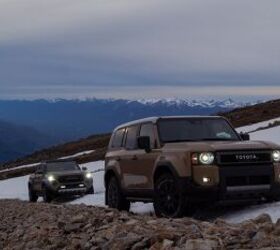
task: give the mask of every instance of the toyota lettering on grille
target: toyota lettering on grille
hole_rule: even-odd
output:
[[[235,154],[236,160],[240,161],[244,161],[242,160],[247,161],[254,160],[258,160],[258,159],[257,155],[253,154],[237,154],[236,156]]]

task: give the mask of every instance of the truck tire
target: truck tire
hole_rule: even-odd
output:
[[[156,216],[160,217],[175,218],[181,217],[190,213],[191,212],[190,205],[187,204],[187,198],[182,192],[178,186],[178,183],[176,179],[173,175],[169,173],[165,173],[158,178],[155,182],[154,193],[155,194],[154,199],[154,208]]]
[[[106,192],[106,199],[107,203],[110,208],[115,208],[119,210],[122,210],[129,211],[130,207],[130,202],[126,200],[122,193],[120,186],[116,177],[114,176],[113,176],[109,179]]]
[[[93,186],[85,193],[88,194],[94,194],[94,187]]]
[[[43,187],[43,201],[47,203],[50,203],[51,202],[53,198],[49,191],[48,191],[46,187]]]
[[[28,186],[29,200],[31,202],[37,202],[38,198],[37,194],[36,193],[33,189],[31,185]]]

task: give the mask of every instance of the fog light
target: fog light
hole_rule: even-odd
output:
[[[208,183],[212,180],[211,179],[207,177],[203,177],[203,183]]]

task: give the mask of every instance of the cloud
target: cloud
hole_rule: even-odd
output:
[[[257,0],[237,0],[233,1],[215,0],[143,0],[139,1],[123,0],[116,1],[110,0],[83,1],[61,0],[40,1],[36,0],[0,0],[0,90],[6,86],[72,86],[151,86],[165,85],[188,86],[278,86],[280,78],[280,36],[279,29],[280,17],[278,13],[280,2],[276,0],[267,1]]]

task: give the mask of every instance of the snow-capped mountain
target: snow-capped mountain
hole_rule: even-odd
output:
[[[181,106],[196,107],[200,106],[201,107],[212,107],[231,108],[236,108],[251,105],[258,103],[262,102],[261,101],[253,102],[247,102],[235,101],[231,98],[223,100],[197,100],[187,99],[169,98],[159,99],[153,98],[155,99],[140,99],[135,101],[145,105],[154,105],[159,104],[171,106]]]

